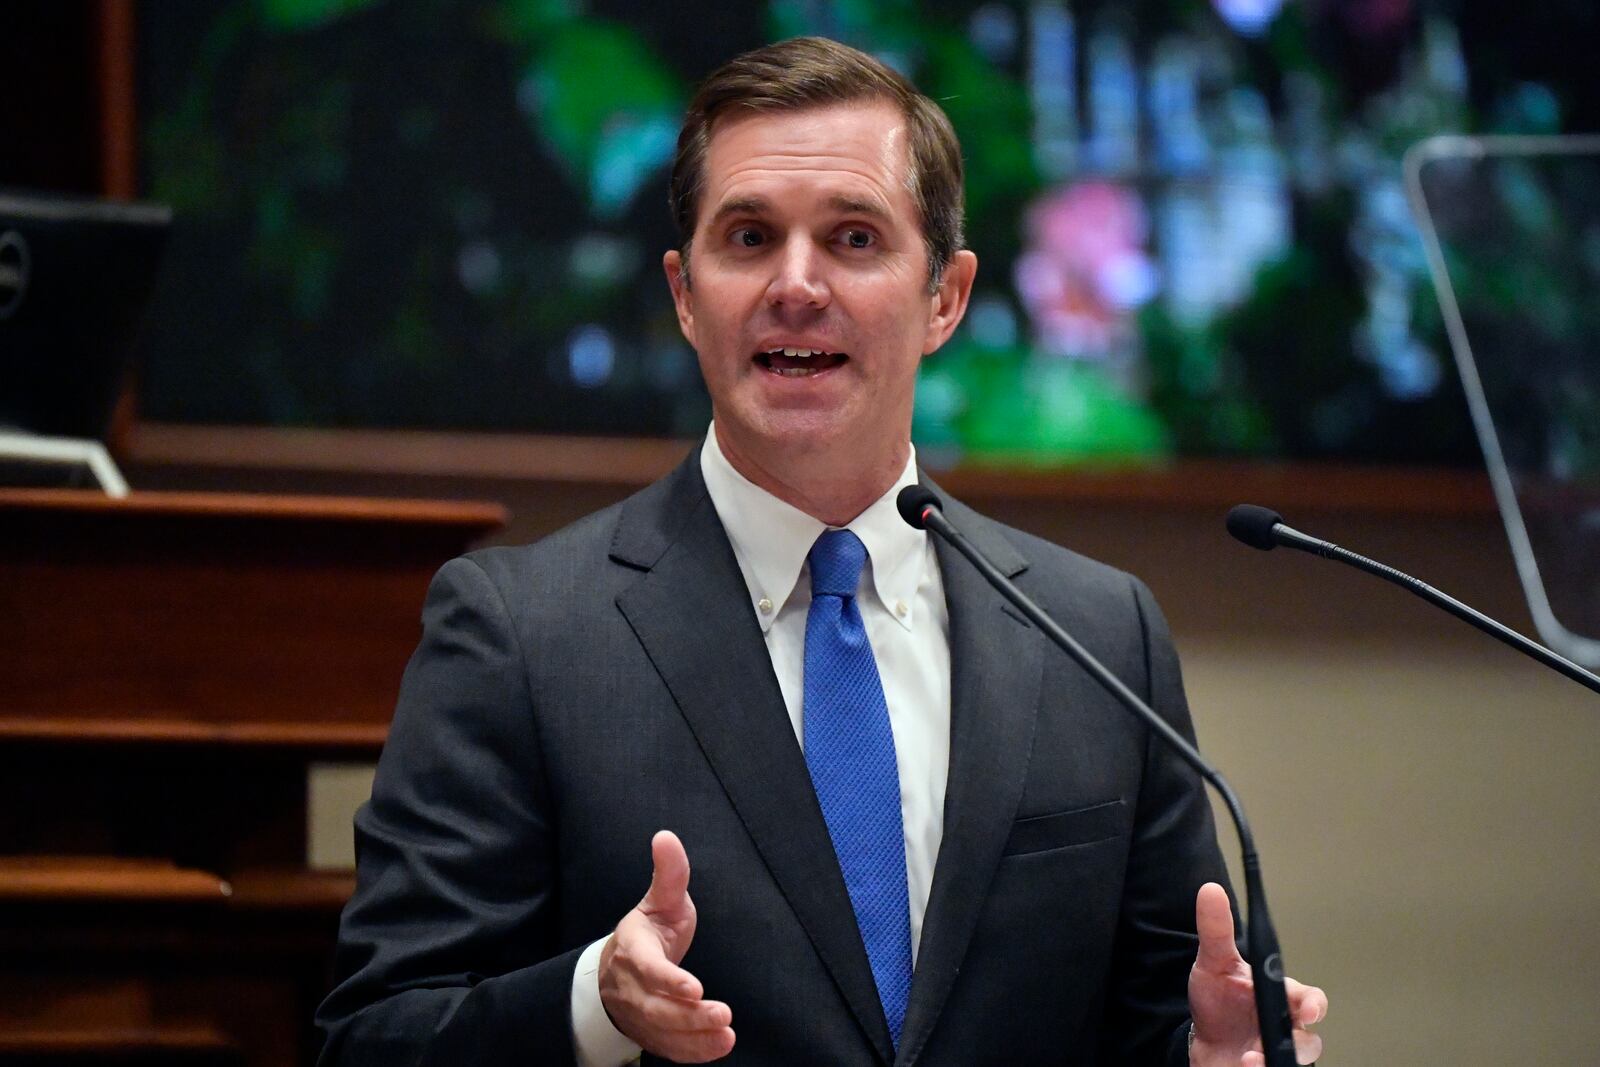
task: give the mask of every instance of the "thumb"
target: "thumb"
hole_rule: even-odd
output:
[[[651,884],[640,905],[640,911],[665,923],[675,923],[692,914],[692,905],[688,896],[690,869],[685,849],[676,835],[670,831],[662,830],[655,834],[651,842],[653,869]]]
[[[1196,901],[1196,926],[1199,939],[1199,947],[1195,965],[1196,970],[1215,972],[1232,971],[1241,960],[1234,937],[1234,923],[1227,892],[1218,883],[1206,883],[1199,890]]]

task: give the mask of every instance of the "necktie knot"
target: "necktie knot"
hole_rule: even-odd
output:
[[[808,554],[811,571],[812,593],[814,597],[827,595],[848,598],[856,594],[867,555],[867,550],[859,538],[848,529],[832,529],[823,531]]]

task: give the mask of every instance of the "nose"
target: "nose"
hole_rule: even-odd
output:
[[[774,272],[766,294],[769,305],[775,308],[801,309],[826,307],[832,297],[825,278],[825,266],[822,253],[806,234],[796,234],[786,239],[782,248],[774,260]]]

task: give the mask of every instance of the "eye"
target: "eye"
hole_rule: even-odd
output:
[[[741,247],[757,247],[764,243],[764,237],[759,230],[749,227],[742,227],[732,232],[731,236],[732,242]]]
[[[870,231],[858,228],[852,228],[843,231],[842,238],[845,244],[852,249],[865,249],[875,244],[875,237]]]

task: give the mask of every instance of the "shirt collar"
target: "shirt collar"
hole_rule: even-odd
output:
[[[713,425],[706,435],[700,458],[702,473],[710,499],[730,539],[762,631],[766,632],[796,589],[807,555],[826,525],[754,484],[736,470],[720,450]],[[912,626],[917,590],[927,566],[927,534],[906,524],[898,514],[895,499],[900,489],[917,481],[914,447],[897,482],[846,526],[861,539],[870,559],[873,590],[891,616],[907,630]]]

